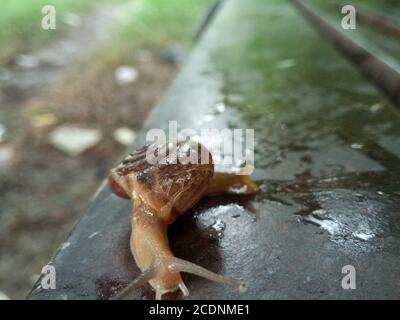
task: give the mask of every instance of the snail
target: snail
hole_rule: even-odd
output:
[[[132,291],[148,282],[156,290],[155,299],[160,300],[163,294],[176,291],[180,289],[185,296],[190,294],[181,277],[181,272],[191,273],[228,286],[240,291],[244,292],[246,288],[245,284],[233,279],[217,274],[191,262],[175,257],[169,247],[167,231],[169,225],[195,205],[198,200],[205,195],[225,193],[254,193],[258,191],[257,185],[246,175],[239,175],[232,173],[214,172],[214,166],[211,154],[204,146],[198,143],[185,141],[174,144],[165,144],[163,148],[156,145],[147,145],[135,151],[128,156],[119,164],[111,170],[108,180],[111,190],[118,196],[131,199],[132,207],[130,247],[135,261],[141,271],[140,275],[113,299],[120,299],[125,297]]]

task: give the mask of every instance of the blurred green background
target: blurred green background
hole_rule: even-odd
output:
[[[90,198],[105,177],[111,165],[119,159],[128,145],[133,142],[137,131],[186,58],[193,43],[193,36],[214,0],[2,0],[0,6],[0,141],[0,299],[25,297],[45,265],[85,211]],[[41,26],[43,5],[53,5],[56,10],[56,30],[43,30]]]

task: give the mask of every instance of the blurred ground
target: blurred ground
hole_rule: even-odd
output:
[[[14,34],[8,29],[8,34],[0,34],[1,40],[13,39],[6,52],[0,54],[0,280],[0,292],[11,298],[23,298],[31,287],[37,276],[83,213],[91,196],[105,177],[111,165],[121,157],[134,132],[140,128],[148,113],[163,93],[187,54],[191,38],[202,14],[212,0],[197,0],[190,3],[180,0],[163,1],[159,0],[111,1],[94,2],[89,0],[79,3],[71,0],[71,8],[66,3],[62,8],[63,20],[61,30],[53,37],[31,35],[25,44],[26,30],[32,30],[32,20],[26,19],[31,25],[21,22]],[[66,153],[51,143],[52,132],[66,125],[84,130],[92,129],[100,140],[87,150],[77,154]]]

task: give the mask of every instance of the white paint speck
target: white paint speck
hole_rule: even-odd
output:
[[[87,238],[91,239],[97,235],[98,233],[99,232],[95,232],[93,233]]]

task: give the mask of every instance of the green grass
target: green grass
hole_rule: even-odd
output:
[[[159,53],[170,44],[177,43],[187,46],[191,44],[195,32],[200,22],[202,17],[211,4],[215,3],[216,0],[129,0],[126,8],[126,12],[115,25],[111,31],[111,35],[108,41],[99,48],[91,55],[90,59],[84,62],[84,71],[87,75],[91,73],[93,77],[97,77],[105,70],[121,64],[135,64],[134,52],[139,49],[148,49],[154,53]]]
[[[108,47],[113,47],[108,56],[124,56],[130,49],[139,47],[160,48],[172,41],[177,42],[189,42],[203,12],[214,0],[124,0],[128,3],[125,17],[117,25],[113,34],[113,39]],[[123,0],[1,0],[0,9],[0,41],[3,45],[0,50],[0,65],[8,63],[16,53],[31,50],[51,40],[65,29],[65,25],[60,18],[67,12],[79,13],[103,1],[114,2]],[[40,25],[43,15],[41,11],[44,5],[54,5],[57,13],[57,30],[43,30]],[[103,49],[103,58],[107,57]]]
[[[111,40],[98,51],[98,58],[106,60],[130,63],[132,52],[137,49],[144,48],[157,51],[165,48],[168,44],[175,43],[189,44],[190,43],[203,15],[205,14],[206,10],[216,0],[130,0],[126,13],[119,23],[115,26]]]
[[[64,78],[53,91],[52,103],[49,110],[45,105],[43,110],[59,114],[68,121],[81,121],[82,117],[74,111],[87,110],[86,114],[97,122],[103,122],[110,126],[110,120],[107,114],[114,113],[124,98],[135,109],[137,104],[151,108],[155,102],[150,99],[158,99],[165,88],[164,80],[177,69],[161,59],[162,54],[169,45],[178,43],[188,47],[192,42],[193,34],[206,10],[216,0],[128,0],[123,16],[114,24],[106,41],[86,58],[70,68]],[[133,93],[138,97],[148,97],[128,101],[132,96],[127,97],[127,93],[123,86],[115,85],[115,69],[121,65],[130,65],[138,68],[140,75],[136,88],[142,88],[144,92],[154,90],[154,93]],[[148,63],[144,63],[137,59],[139,51],[144,50],[148,52],[151,59]],[[125,119],[123,123],[134,126],[134,116],[129,120]],[[154,68],[160,68],[160,75],[154,74]],[[142,86],[145,82],[149,86]],[[65,110],[73,110],[66,113]]]
[[[93,0],[1,0],[0,7],[0,42],[2,45],[0,51],[0,65],[6,63],[18,52],[29,50],[50,40],[64,29],[65,25],[61,21],[60,17],[67,12],[79,13],[100,2]],[[42,8],[46,5],[51,5],[55,6],[56,12],[57,26],[57,30],[43,30],[41,27],[41,21],[43,17]]]
[[[143,46],[162,46],[169,42],[173,39],[175,41],[186,41],[192,37],[195,28],[199,21],[200,16],[213,1],[213,0],[153,0],[135,0],[131,8],[132,11],[122,23],[119,34],[119,41],[133,41]]]

